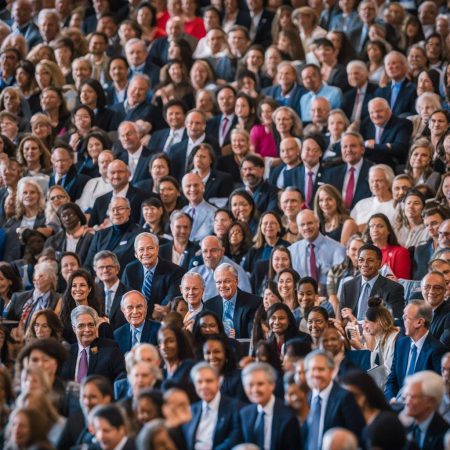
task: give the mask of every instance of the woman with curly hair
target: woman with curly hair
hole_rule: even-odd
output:
[[[61,342],[62,337],[63,325],[57,314],[52,309],[43,309],[33,314],[27,331],[25,335],[25,341],[27,342],[34,339],[41,339],[54,338]]]

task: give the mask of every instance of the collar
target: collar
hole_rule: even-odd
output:
[[[314,166],[314,167],[310,169],[305,166],[305,176],[307,176],[309,172],[313,172],[315,177],[316,177],[318,172],[319,172],[320,166],[320,162]]]
[[[392,88],[396,85],[397,85],[401,86],[403,83],[405,79],[403,78],[402,80],[398,81],[392,80],[391,83],[391,88]]]
[[[333,381],[331,381],[327,387],[321,391],[316,390],[318,389],[313,389],[312,396],[312,401],[318,395],[320,396],[322,403],[327,401],[330,395],[331,391],[333,387]]]
[[[199,145],[204,142],[206,135],[204,132],[198,139],[194,141],[189,137],[188,144],[189,145],[195,146]]]
[[[256,13],[250,12],[250,16],[251,16],[253,22],[258,22],[262,15],[264,11],[264,9],[263,8],[260,12]]]
[[[416,346],[419,353],[422,349],[426,339],[429,333],[429,331],[427,331],[421,338],[416,341],[411,340],[415,345]]]
[[[307,240],[305,240],[306,245],[314,244],[317,249],[319,247],[323,240],[324,240],[325,236],[319,232],[318,235],[315,240],[311,242]]]
[[[88,357],[89,357],[90,347],[90,345],[86,347],[83,347],[78,341],[78,354],[79,356],[81,352],[85,349],[87,352]]]
[[[128,438],[127,436],[124,436],[122,439],[113,450],[122,450],[125,446],[127,442]]]
[[[42,297],[42,300],[46,300],[48,299],[50,295],[50,291],[46,292],[47,293],[42,293],[34,289],[33,292],[33,297],[32,297],[34,302],[37,301],[38,298]]]
[[[360,172],[364,161],[364,158],[361,158],[361,160],[355,164],[354,165],[348,164],[347,165],[347,172],[351,167],[355,168],[356,172]]]
[[[148,272],[152,273],[152,276],[154,276],[155,271],[159,261],[159,259],[157,259],[156,263],[151,269],[147,269],[147,268],[143,266],[144,272],[144,277],[146,276]]]
[[[221,397],[221,395],[220,390],[219,390],[214,398],[208,403],[204,401],[202,401],[202,410],[206,410],[207,405],[212,411],[218,413]]]
[[[415,422],[420,429],[423,434],[426,435],[427,430],[431,422],[434,417],[435,412],[433,411],[427,418],[420,423]]]
[[[181,127],[181,128],[174,129],[170,128],[170,130],[169,135],[172,136],[176,133],[178,136],[182,137],[183,133],[184,133],[185,127]]]
[[[128,153],[128,157],[137,160],[140,158],[143,150],[143,145],[141,145],[137,151],[132,154]]]
[[[365,95],[368,85],[368,82],[366,82],[361,88],[357,88],[357,93],[358,91],[361,95]]]
[[[145,60],[141,65],[133,67],[131,67],[131,70],[135,72],[142,72],[144,70],[145,64]]]
[[[363,276],[362,277],[362,284],[369,283],[369,284],[371,288],[372,289],[376,281],[379,277],[381,275],[377,274],[376,276],[369,280],[365,280]]]
[[[258,404],[257,407],[258,413],[263,411],[265,413],[266,417],[269,416],[269,417],[273,416],[275,400],[275,396],[273,395],[272,395],[270,400],[269,401],[264,407]]]
[[[230,298],[232,299],[226,299],[222,298],[223,303],[224,302],[227,301],[231,301],[233,304],[234,307],[236,305],[237,295],[237,290],[236,293]]]
[[[131,325],[130,326],[130,330],[132,331],[133,329],[137,331],[138,331],[139,334],[142,335],[143,330],[145,323],[145,317],[144,320],[140,326],[136,327],[135,327]]]
[[[232,114],[226,115],[227,114],[222,114],[221,121],[225,118],[227,118],[230,124],[231,124],[234,119],[235,115],[233,112]]]
[[[118,197],[126,197],[129,187],[130,186],[128,182],[127,185],[122,190],[115,193],[113,192],[113,198]]]
[[[119,286],[120,280],[121,279],[117,279],[117,280],[109,289],[105,284],[104,287],[104,291],[106,296],[107,291],[112,291],[113,296],[115,296],[117,290]]]

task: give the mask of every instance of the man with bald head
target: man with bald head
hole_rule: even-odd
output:
[[[122,282],[127,286],[142,293],[146,300],[148,307],[146,317],[150,318],[155,305],[166,305],[175,297],[180,295],[180,288],[181,280],[185,270],[173,263],[162,259],[158,257],[159,247],[159,242],[157,236],[151,233],[142,232],[135,239],[134,246],[136,259],[127,265],[124,270],[122,277]]]
[[[112,191],[105,194],[97,198],[94,203],[89,223],[90,226],[97,226],[100,228],[104,228],[110,225],[110,221],[107,217],[108,207],[113,197],[125,197],[129,200],[131,211],[129,220],[133,223],[139,223],[141,212],[140,210],[143,200],[156,194],[148,194],[143,191],[132,186],[129,182],[131,173],[126,163],[120,160],[114,160],[109,165],[107,171],[107,175],[109,182],[112,187]]]
[[[289,186],[294,186],[293,175],[300,166],[301,162],[300,154],[301,152],[301,143],[300,139],[293,137],[287,137],[282,140],[280,144],[280,157],[283,163],[271,169],[270,173],[269,180],[272,185],[276,185],[279,189],[283,189]]]
[[[376,97],[369,102],[369,117],[364,120],[360,129],[365,140],[366,156],[368,159],[376,163],[384,163],[394,168],[400,164],[405,164],[412,132],[412,122],[394,115],[388,101],[380,97]]]
[[[252,292],[250,281],[248,276],[242,267],[233,262],[231,259],[224,255],[224,249],[223,244],[220,239],[215,236],[206,236],[201,243],[201,248],[204,264],[194,267],[189,271],[198,273],[203,277],[205,284],[204,299],[209,299],[217,295],[218,292],[214,278],[214,271],[221,263],[227,263],[234,267],[238,275],[238,285],[241,290],[247,292]]]
[[[330,268],[342,262],[345,258],[346,254],[345,247],[334,240],[320,233],[320,226],[319,219],[313,211],[309,210],[302,210],[297,217],[297,224],[303,239],[293,244],[289,247],[292,257],[292,267],[299,273],[301,277],[310,276],[316,280],[323,290],[326,285],[327,275]]]
[[[191,241],[195,242],[199,242],[205,237],[213,233],[214,218],[214,214],[217,208],[207,202],[204,198],[205,187],[203,181],[199,175],[191,172],[185,175],[182,180],[182,185],[183,193],[189,203],[182,210],[191,217],[193,221],[190,238]]]

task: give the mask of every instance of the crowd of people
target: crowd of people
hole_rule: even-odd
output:
[[[438,0],[388,2],[383,0],[128,0],[15,0],[0,3],[0,447],[9,450],[42,449],[135,450],[211,450],[450,449],[450,31],[448,3]]]

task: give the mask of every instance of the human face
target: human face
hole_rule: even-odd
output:
[[[212,112],[214,109],[214,104],[211,95],[208,91],[204,90],[202,90],[197,94],[196,99],[196,109],[199,109],[204,112]],[[183,122],[184,124],[184,120],[183,118]]]
[[[59,66],[68,67],[70,67],[72,55],[72,53],[69,47],[62,46],[54,50],[55,54],[55,58]]]
[[[30,76],[25,70],[21,68],[17,68],[16,71],[16,81],[18,86],[22,89],[26,89],[29,87],[30,83]]]
[[[280,274],[278,281],[278,289],[280,293],[280,295],[284,298],[288,298],[294,294],[294,279],[291,273],[287,272]]]
[[[33,276],[33,282],[35,289],[36,289],[41,293],[46,293],[51,289],[52,285],[52,280],[50,276],[46,273],[42,271],[40,272],[36,271]]]
[[[420,422],[430,415],[430,413],[436,408],[435,402],[432,397],[425,395],[422,390],[421,383],[407,383],[404,392],[405,413],[410,417],[412,417]]]
[[[421,284],[422,292],[423,297],[426,303],[434,310],[438,307],[444,302],[447,288],[444,276],[436,274],[430,273],[425,276],[422,280]]]
[[[439,247],[442,248],[446,248],[450,247],[450,221],[446,219],[446,221],[441,223],[439,227],[438,235],[438,239]]]
[[[178,129],[183,127],[185,119],[185,115],[183,110],[180,106],[176,105],[172,106],[167,109],[166,117],[166,120],[170,128],[174,129]]]
[[[236,294],[238,285],[238,280],[236,276],[227,269],[223,270],[219,270],[215,272],[214,277],[217,289],[220,296],[224,299],[228,300],[232,298]]]
[[[119,268],[115,264],[112,258],[106,257],[108,258],[103,258],[98,260],[95,266],[96,275],[101,281],[108,284],[113,283],[117,280],[119,272]]]
[[[343,342],[341,336],[337,330],[333,328],[327,328],[324,332],[322,336],[320,345],[323,349],[329,353],[334,356],[338,355],[343,349]]]
[[[447,357],[443,359],[441,366],[441,373],[443,378],[446,385],[446,387],[448,387],[450,383],[450,358],[448,357]]]
[[[61,223],[65,230],[70,231],[74,230],[80,226],[81,224],[80,219],[74,210],[70,207],[66,207],[66,209],[60,214]]]
[[[18,127],[17,123],[12,120],[8,119],[10,118],[4,117],[0,123],[0,131],[12,140],[14,140],[17,135],[18,131]]]
[[[21,413],[17,413],[14,417],[10,431],[11,437],[11,441],[19,448],[25,448],[28,444],[30,440],[31,436],[31,429],[28,418],[25,414]]]
[[[237,156],[243,158],[248,152],[249,154],[249,143],[245,136],[239,133],[233,133],[231,136],[231,145],[233,153]]]
[[[276,297],[270,289],[266,288],[264,291],[263,299],[263,303],[265,311],[267,311],[273,304],[280,303],[280,299]]]
[[[264,57],[262,53],[260,51],[256,50],[252,50],[248,52],[247,61],[247,67],[250,69],[257,70],[263,65],[264,61]]]
[[[147,56],[147,52],[145,50],[144,46],[139,43],[135,43],[137,44],[130,45],[127,50],[126,55],[128,61],[131,66],[136,67],[137,67],[144,63]]]
[[[351,87],[359,88],[363,86],[367,82],[368,78],[368,73],[360,67],[354,65],[349,68],[347,72],[348,81]]]
[[[88,347],[98,336],[98,328],[90,314],[79,314],[76,324],[72,327],[77,337],[79,344],[83,347]],[[86,291],[86,287],[81,287],[77,289],[80,294],[78,294],[81,298],[81,291]],[[74,289],[72,287],[72,296],[74,295],[73,293]],[[73,281],[77,280],[78,276]],[[79,283],[81,286],[82,282]]]
[[[447,130],[449,124],[446,117],[443,113],[439,112],[438,113],[434,113],[430,118],[429,123],[430,130],[432,135],[438,136],[442,136]]]
[[[285,395],[285,403],[296,412],[301,411],[304,405],[306,404],[307,400],[306,396],[304,392],[298,385],[294,383],[289,385],[286,390]]]
[[[154,374],[150,365],[146,362],[141,361],[135,364],[132,368],[130,372],[129,379],[132,390],[135,395],[142,389],[150,388],[155,384],[156,378]]]
[[[238,118],[240,118],[247,119],[249,116],[251,111],[250,110],[250,106],[248,102],[245,98],[241,97],[236,100],[235,109],[235,113]]]
[[[121,143],[125,150],[129,152],[133,153],[137,151],[141,145],[140,138],[139,134],[135,126],[129,123],[125,123],[120,127],[119,132],[119,138]]]
[[[285,333],[288,328],[289,324],[289,320],[286,311],[279,309],[272,314],[268,319],[269,326],[271,331],[276,335],[281,335],[281,336]]]
[[[138,327],[142,324],[146,317],[147,313],[147,303],[143,297],[135,293],[127,295],[127,296],[121,308],[127,322],[133,326]]]
[[[146,100],[146,97],[148,89],[148,84],[144,79],[140,78],[136,78],[130,82],[127,94],[128,101],[130,106],[133,107],[142,103]]]
[[[377,169],[370,172],[369,177],[369,183],[370,189],[373,195],[378,197],[379,196],[384,196],[388,192],[389,188],[385,173],[382,169]]]
[[[73,63],[72,68],[72,74],[74,79],[78,85],[83,81],[91,76],[92,72],[92,71],[88,63],[84,61],[77,61]]]
[[[311,67],[308,67],[301,72],[302,81],[304,86],[307,90],[315,92],[318,91],[322,83],[321,77],[317,72],[316,70]]]
[[[90,85],[86,84],[82,86],[80,93],[80,98],[81,104],[88,106],[92,109],[95,109],[97,104],[97,93]],[[80,112],[82,111],[81,109]]]
[[[369,280],[376,276],[381,266],[381,260],[379,260],[375,251],[371,250],[363,250],[358,257],[358,267],[361,273],[364,278]],[[385,227],[384,221],[380,221],[383,223],[381,225]],[[378,219],[371,219],[374,220],[380,220]]]
[[[421,99],[421,100],[417,105],[417,109],[420,116],[422,120],[426,123],[428,122],[431,115],[434,112],[435,108],[435,103],[426,99]]]
[[[247,222],[250,220],[252,212],[252,206],[245,198],[238,195],[233,195],[231,202],[231,210],[235,218],[242,221]]]
[[[334,217],[332,216],[336,213],[337,207],[337,203],[335,198],[329,193],[324,189],[322,189],[321,191],[320,189],[318,201],[319,207],[325,216],[326,217]]]
[[[185,175],[182,180],[183,192],[190,204],[196,205],[202,202],[203,198],[204,190],[204,185],[199,175],[192,173]]]
[[[130,173],[125,163],[121,161],[115,160],[109,164],[107,172],[108,179],[111,185],[115,190],[119,191],[123,189],[128,183],[128,178],[129,180]]]
[[[407,66],[403,58],[400,55],[393,54],[386,56],[385,63],[385,69],[388,77],[396,81],[402,80],[406,74]]]
[[[99,417],[94,417],[93,421],[93,425],[95,430],[95,437],[100,446],[102,450],[111,450],[115,449],[120,442],[126,435],[126,431],[123,425],[117,428],[111,425],[110,422],[103,418]]]
[[[158,411],[156,406],[153,401],[148,398],[143,397],[138,400],[136,411],[136,418],[138,422],[142,425],[149,422],[154,419],[158,417]]]
[[[266,240],[276,240],[280,233],[281,229],[278,221],[274,215],[270,214],[266,214],[263,218],[261,222],[261,231]]]
[[[260,106],[261,113],[260,116],[261,123],[266,126],[270,126],[273,122],[272,118],[273,110],[271,105],[266,103]],[[280,144],[280,148],[281,146],[283,144]]]
[[[245,35],[244,32],[240,31],[234,31],[229,33],[228,42],[233,53],[234,54],[238,56],[242,56],[246,49],[248,44],[248,40]]]
[[[87,150],[89,155],[95,163],[96,162],[97,162],[99,156],[103,149],[103,145],[101,141],[98,139],[94,137],[90,137],[87,144]]]
[[[348,135],[343,137],[341,143],[342,155],[343,159],[347,164],[354,165],[358,163],[362,158],[364,154],[364,147],[356,136]]]
[[[276,113],[275,118],[275,125],[278,132],[283,135],[284,134],[290,134],[290,130],[291,130],[294,124],[293,120],[291,116],[288,111],[284,110],[281,110]]]
[[[307,167],[312,168],[318,164],[322,155],[322,151],[316,141],[312,139],[305,139],[302,146],[301,158]]]
[[[280,202],[281,208],[284,214],[290,219],[295,218],[300,211],[303,205],[303,203],[299,193],[294,191],[286,191],[281,195]]]
[[[257,404],[264,406],[269,402],[272,396],[275,387],[274,383],[270,382],[265,372],[261,371],[255,371],[244,378],[243,382],[245,391],[247,396],[252,403]]]
[[[229,241],[231,245],[236,246],[242,243],[244,239],[244,234],[240,226],[238,225],[233,225],[235,226],[231,227],[228,233],[229,237]]]
[[[213,316],[205,315],[200,319],[199,324],[201,333],[203,336],[210,335],[219,334],[219,327],[214,317]],[[211,363],[210,361],[207,362]]]
[[[172,330],[167,329],[163,329],[158,332],[158,342],[159,348],[162,358],[166,361],[174,361],[178,359],[178,345],[177,340],[175,334]]]
[[[407,60],[409,65],[411,69],[415,71],[420,70],[426,67],[427,63],[427,60],[426,55],[423,50],[416,48],[411,48],[408,54]]]
[[[328,117],[328,129],[332,136],[338,138],[343,134],[346,128],[346,125],[343,117],[340,113],[336,113],[329,116]],[[328,111],[326,111],[326,115],[328,115]]]
[[[299,287],[297,292],[297,296],[300,307],[304,310],[308,309],[315,306],[318,296],[315,292],[313,284],[307,283],[302,283]]]
[[[76,258],[70,255],[69,255],[62,257],[61,264],[61,273],[64,279],[67,281],[69,277],[74,271],[79,269],[80,267],[77,262]]]
[[[22,197],[21,199],[23,204],[25,208],[31,208],[35,207],[38,203],[39,199],[39,193],[35,186],[31,184],[25,184],[24,188],[22,192]]]
[[[215,215],[214,222],[214,233],[215,233],[217,237],[222,238],[224,237],[232,223],[232,220],[229,215],[225,212],[220,212]]]
[[[276,71],[278,66],[282,61],[282,57],[280,53],[277,49],[273,48],[270,48],[266,51],[265,56],[265,65],[268,70]]]
[[[296,80],[297,76],[295,69],[294,69],[288,65],[282,65],[277,72],[277,75],[278,81],[283,90],[283,91],[287,91],[292,87]]]
[[[408,219],[412,220],[416,219],[421,221],[421,214],[424,207],[422,200],[418,197],[413,195],[409,195],[406,199],[404,208],[405,214]]]
[[[417,94],[418,96],[425,92],[434,92],[434,87],[432,82],[428,74],[424,71],[422,72],[421,72],[418,78],[417,85]]]
[[[52,83],[52,76],[50,72],[45,66],[39,65],[38,66],[35,73],[35,78],[38,85],[41,90],[45,88],[50,86]]]
[[[311,389],[315,389],[320,392],[328,386],[332,380],[333,370],[328,367],[326,357],[319,355],[314,357],[310,360],[309,365],[306,369],[306,376],[307,382]]]
[[[320,338],[328,325],[324,317],[321,313],[315,311],[308,314],[307,325],[308,329],[312,338],[316,340]]]
[[[102,394],[95,384],[96,383],[91,382],[86,384],[81,390],[80,395],[80,401],[84,414],[86,415],[96,406],[109,403],[112,399],[108,396],[103,396]]]
[[[82,305],[87,305],[87,300],[88,296],[91,291],[91,286],[90,288],[85,278],[80,276],[81,277],[75,277],[72,282],[71,290],[71,294],[77,305],[84,304]]]
[[[190,76],[193,85],[200,88],[204,87],[208,78],[208,72],[206,68],[204,67],[202,63],[199,63],[195,64],[195,62],[191,69]]]
[[[12,281],[6,278],[4,274],[0,271],[0,296],[4,297],[9,298],[8,292],[11,287],[12,283]]]
[[[180,287],[182,295],[185,300],[191,307],[195,309],[199,307],[203,298],[204,288],[201,282],[198,277],[194,276],[185,276],[182,283]]]
[[[378,100],[370,103],[369,108],[369,113],[371,121],[377,126],[382,126],[388,121],[391,116],[391,112],[389,107],[382,101]]]
[[[393,198],[395,201],[399,201],[405,197],[407,191],[412,188],[412,186],[410,182],[406,179],[397,179],[399,180],[394,180],[392,187]]]
[[[300,154],[300,149],[295,139],[291,138],[286,138],[281,142],[280,147],[280,157],[285,164],[289,166],[293,166],[299,162]]]
[[[168,175],[169,173],[169,169],[168,164],[166,160],[162,158],[159,158],[154,160],[151,166],[150,173],[151,171],[151,176],[154,182],[158,183],[161,178]]]
[[[147,205],[142,207],[142,213],[144,220],[147,224],[154,225],[158,225],[160,221],[163,214],[163,208],[161,208],[151,205]]]
[[[69,170],[73,163],[73,161],[69,153],[64,149],[60,148],[56,148],[53,152],[51,158],[52,163],[55,173],[60,176],[64,176]]]
[[[44,314],[40,314],[35,321],[33,326],[35,334],[38,339],[46,339],[51,337],[52,330],[51,329],[49,325],[46,317]]]
[[[212,165],[212,161],[208,150],[200,148],[196,153],[193,160],[194,168],[200,171],[201,173],[205,171],[209,171],[210,170]]]
[[[170,205],[176,202],[178,197],[180,196],[180,193],[172,182],[168,181],[164,182],[161,182],[159,188],[159,193],[162,201],[164,205]]]
[[[43,122],[39,122],[32,125],[32,133],[37,137],[42,140],[44,139],[50,135],[52,131],[50,126],[46,123]]]
[[[137,258],[145,268],[150,269],[156,265],[159,251],[159,246],[157,242],[154,242],[152,238],[145,236],[140,238],[137,244],[135,253]]]
[[[261,181],[263,176],[264,171],[264,167],[259,167],[249,161],[244,161],[241,167],[241,176],[244,183],[246,185],[253,187],[257,186]]]
[[[220,387],[219,379],[215,372],[209,368],[205,368],[197,372],[197,373],[194,379],[194,383],[197,394],[202,400],[208,403],[212,401],[215,397],[219,391]]]
[[[51,357],[45,353],[40,350],[35,349],[31,351],[29,359],[29,367],[32,368],[39,367],[48,375],[51,380],[53,380],[58,368],[57,360]]]
[[[232,114],[234,112],[236,100],[234,92],[230,89],[224,88],[219,93],[217,97],[219,108],[222,113],[226,115]]]
[[[412,168],[415,169],[425,169],[430,164],[431,160],[431,156],[429,151],[427,148],[419,147],[414,150],[410,158],[410,163]]]
[[[3,96],[5,110],[14,113],[18,112],[18,110],[20,106],[20,99],[18,95],[14,92],[8,92]]]
[[[306,210],[300,213],[297,217],[297,224],[304,238],[311,242],[315,240],[319,233],[319,229],[320,225],[318,220],[312,211]]]
[[[442,217],[438,214],[434,214],[432,215],[426,216],[424,219],[424,224],[426,229],[427,229],[429,236],[435,240],[438,238],[438,234],[439,228],[441,224],[443,221]]]
[[[180,218],[174,221],[171,225],[171,229],[174,240],[178,242],[186,242],[189,238],[191,230],[191,223],[188,218],[184,217],[180,217]]]
[[[181,65],[177,63],[172,63],[168,69],[168,73],[171,79],[174,83],[181,83],[181,82],[183,78],[183,73]]]
[[[418,311],[418,306],[410,304],[405,307],[403,315],[403,319],[405,331],[405,336],[414,336],[417,329],[420,329],[423,325],[423,319],[417,317]]]
[[[204,134],[206,125],[203,115],[197,112],[192,112],[187,116],[186,121],[186,126],[187,132],[189,136],[192,140],[196,140],[200,138]]]
[[[55,39],[59,31],[59,25],[56,17],[52,16],[48,16],[43,18],[42,22],[39,25],[40,32],[46,42],[49,42]]]
[[[109,75],[112,80],[117,83],[125,81],[127,78],[128,72],[128,68],[124,61],[120,59],[115,59],[111,62],[109,70]]]

